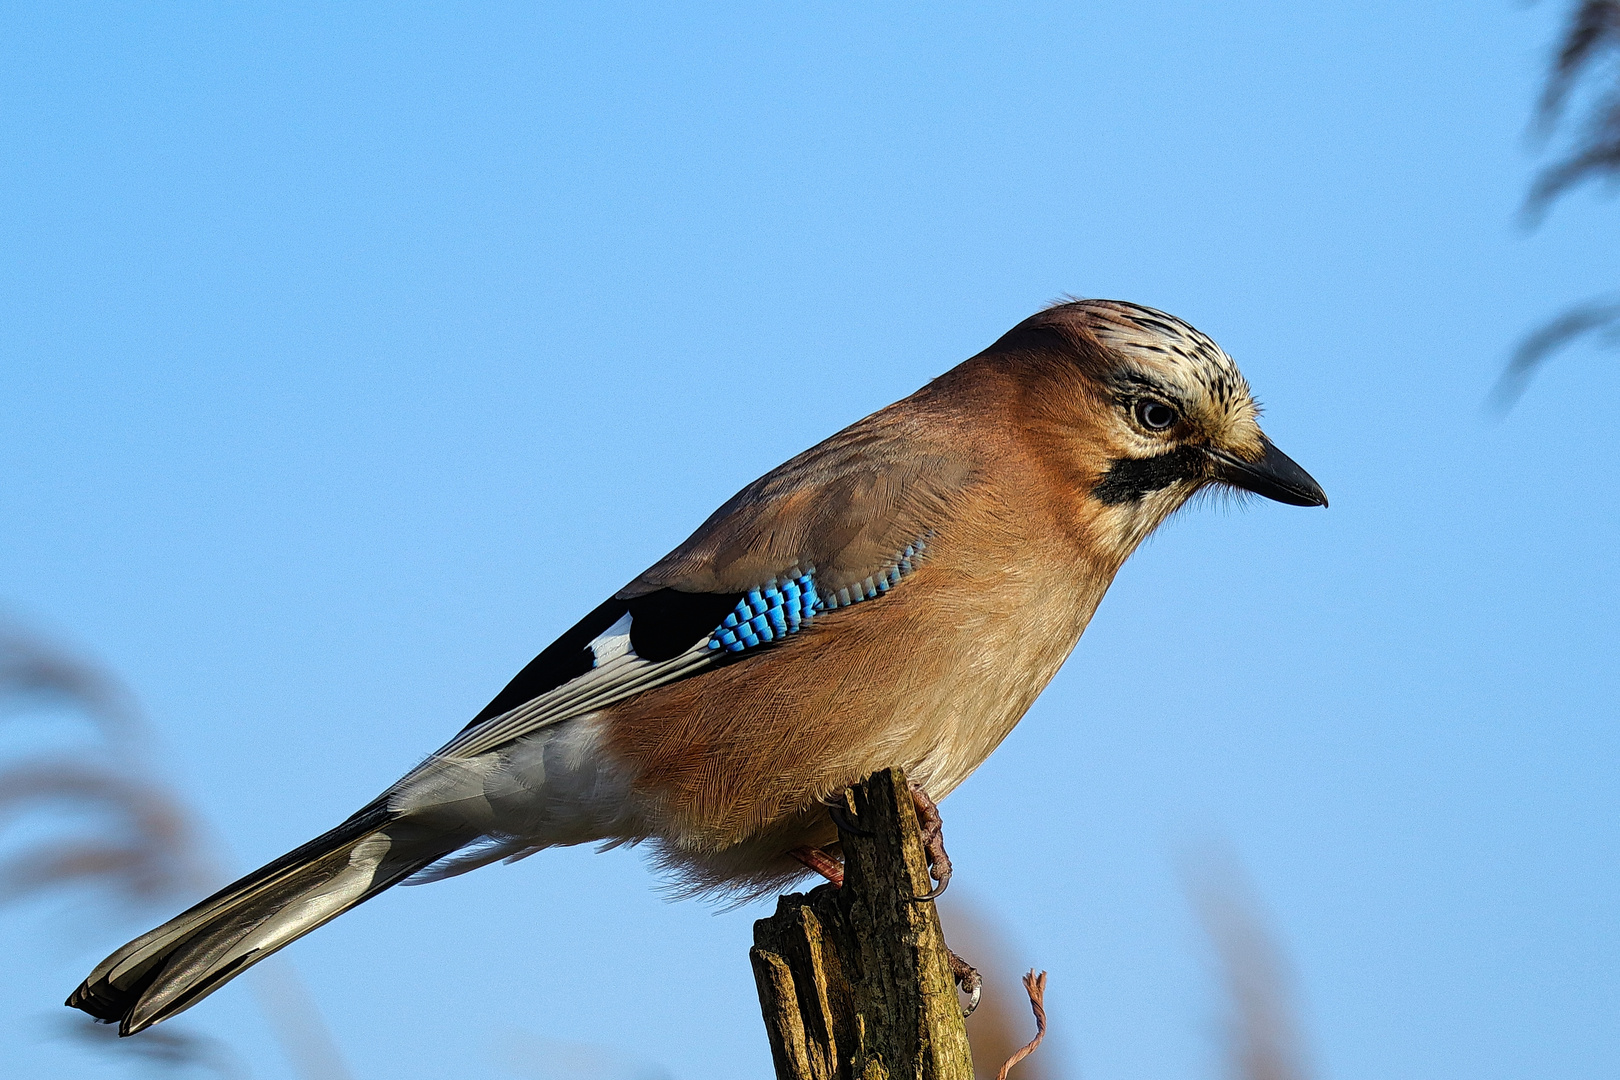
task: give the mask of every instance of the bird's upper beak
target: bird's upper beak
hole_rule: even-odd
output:
[[[1263,452],[1259,460],[1251,462],[1220,448],[1210,447],[1206,450],[1213,464],[1212,476],[1217,481],[1241,488],[1283,503],[1299,506],[1328,506],[1328,500],[1320,485],[1300,466],[1262,435]]]

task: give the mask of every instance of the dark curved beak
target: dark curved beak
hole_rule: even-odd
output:
[[[1213,447],[1206,448],[1213,465],[1212,477],[1216,480],[1286,504],[1298,506],[1328,506],[1328,499],[1321,487],[1306,471],[1262,435],[1264,451],[1259,461],[1250,462],[1227,451]]]

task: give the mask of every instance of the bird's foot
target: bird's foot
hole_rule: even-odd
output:
[[[945,892],[952,875],[952,865],[943,843],[943,822],[937,806],[921,787],[914,782],[908,781],[908,788],[914,804],[921,829],[922,842],[931,875],[937,884],[930,892],[916,899],[920,901],[936,899]]]
[[[948,960],[952,976],[959,990],[968,996],[968,1000],[963,1009],[963,1016],[971,1015],[979,1004],[982,988],[982,980],[979,972],[947,946]]]
[[[820,875],[835,886],[841,888],[844,880],[844,872],[842,864],[833,856],[823,849],[806,847],[792,849],[789,854],[809,869]]]
[[[921,787],[914,783],[907,783],[919,822],[922,842],[931,875],[937,884],[931,891],[915,900],[933,900],[944,892],[952,875],[952,865],[943,843],[943,821],[937,806]],[[952,977],[959,991],[967,996],[962,1015],[970,1015],[978,1006],[982,991],[982,978],[976,969],[947,947],[948,962]],[[834,856],[821,848],[801,847],[789,852],[794,858],[838,887],[843,887],[844,867]],[[874,835],[857,824],[843,798],[826,799],[827,809],[835,824],[843,831],[854,835],[869,836]]]

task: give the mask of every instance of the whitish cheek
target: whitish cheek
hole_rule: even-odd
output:
[[[1110,531],[1116,558],[1122,561],[1166,519],[1183,505],[1198,488],[1195,482],[1181,482],[1147,494],[1139,501],[1112,508],[1109,517],[1112,527]]]

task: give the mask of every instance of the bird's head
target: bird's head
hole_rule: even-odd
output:
[[[1258,424],[1259,408],[1235,362],[1211,339],[1176,317],[1153,309],[1119,301],[1083,300],[1055,305],[1014,328],[985,355],[1022,358],[1027,365],[1025,408],[1062,459],[1101,536],[1121,557],[1197,492],[1213,486],[1250,492],[1294,506],[1327,506],[1326,495],[1314,479],[1268,440]]]

